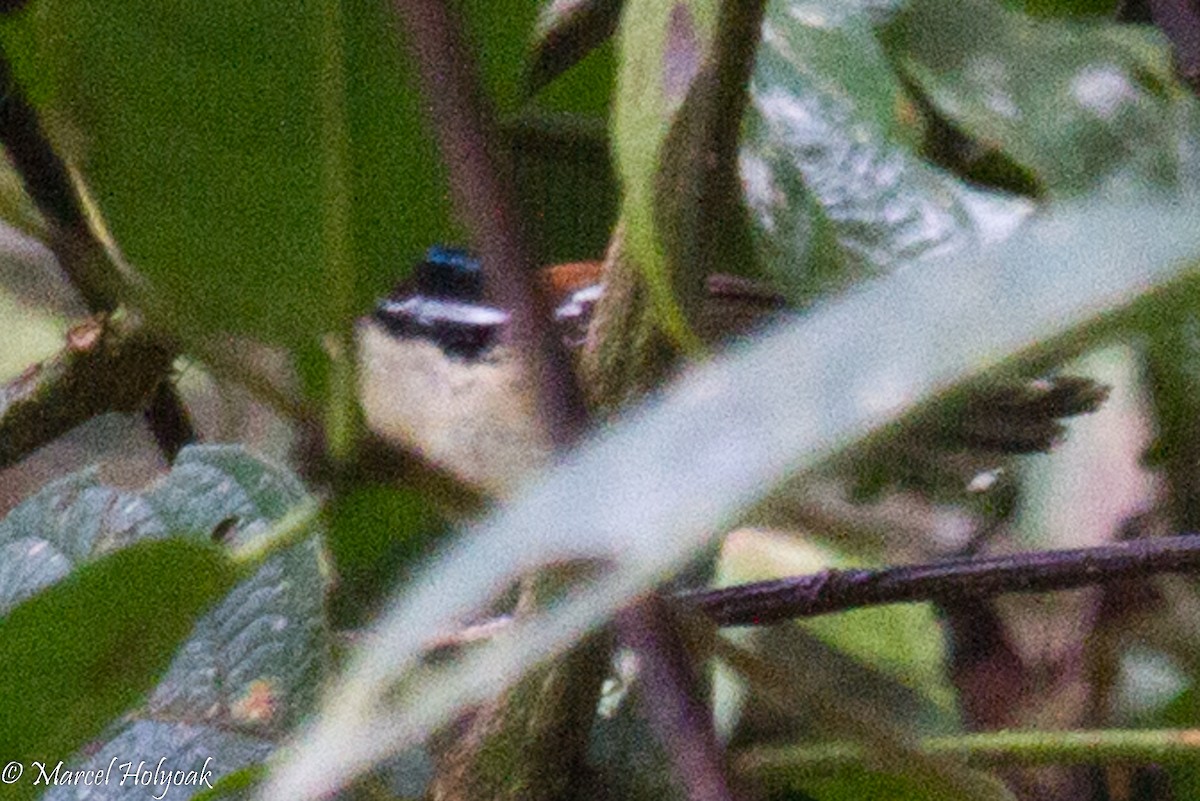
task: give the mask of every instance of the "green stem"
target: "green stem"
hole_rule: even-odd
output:
[[[311,536],[321,510],[319,504],[314,500],[309,500],[296,506],[282,518],[274,523],[269,530],[255,537],[251,541],[231,549],[230,558],[237,566],[248,574],[258,569],[268,558],[293,546]]]
[[[1200,760],[1200,729],[1174,729],[1140,730],[1112,729],[1108,730],[1050,731],[1002,731],[919,739],[916,744],[917,750],[928,756],[962,759],[971,767],[988,768],[1012,766],[1098,764],[1103,763],[1195,763]],[[734,758],[735,769],[743,775],[774,784],[792,784],[817,776],[871,768],[870,752],[861,745],[840,742],[809,745],[747,749]]]
[[[350,192],[348,182],[349,142],[346,124],[343,25],[340,0],[325,0],[322,24],[323,75],[320,84],[319,102],[322,131],[322,235],[327,283],[334,302],[334,320],[345,321],[337,333],[329,377],[325,424],[327,449],[335,462],[346,463],[351,459],[356,444],[357,418],[354,343],[349,323],[354,317],[354,273],[352,260]]]

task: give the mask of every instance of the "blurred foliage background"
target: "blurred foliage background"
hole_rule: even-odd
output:
[[[30,0],[0,17],[0,220],[0,452],[0,676],[0,726],[12,760],[61,759],[79,767],[152,752],[181,765],[211,755],[221,764],[216,796],[420,798],[445,770],[419,744],[473,704],[498,694],[663,581],[729,585],[826,569],[1088,546],[1195,530],[1200,518],[1200,340],[1194,267],[1200,254],[1200,13],[1189,0],[767,0],[574,0],[452,3],[479,86],[490,147],[538,264],[602,259],[632,287],[627,300],[668,350],[684,351],[708,371],[654,374],[654,402],[633,411],[596,410],[598,435],[480,518],[445,500],[471,494],[439,471],[381,469],[355,416],[353,327],[435,242],[479,243],[446,166],[404,23],[406,4]],[[723,641],[753,662],[697,659],[698,686],[740,797],[792,799],[1169,799],[1199,794],[1197,586],[1175,577],[954,605],[908,604],[730,633]],[[498,767],[469,756],[466,769],[500,774],[483,795],[496,798],[697,798],[662,731],[646,723],[636,658],[617,648],[604,688],[579,735],[588,779],[566,783],[540,779],[535,731],[504,740]],[[1108,388],[1100,410],[1066,422],[1065,441],[1046,453],[937,439],[976,391],[1056,376],[1081,377]],[[61,375],[77,398],[100,392],[85,354],[129,351],[79,323],[116,308],[144,325],[176,388],[136,409],[99,404],[39,440]],[[429,643],[497,604],[521,576],[574,558],[604,561],[609,570],[445,665],[420,657]],[[776,332],[745,338],[726,354],[689,346],[697,289],[712,271],[763,281],[793,309]],[[199,445],[163,448],[163,408],[187,410]],[[117,798],[122,788],[36,787],[14,784],[20,798]],[[609,329],[607,347],[630,353],[654,340],[636,325]],[[972,734],[1031,731],[1031,738],[972,751]],[[965,760],[933,756],[920,737],[961,746]],[[1054,733],[1084,730],[1099,738],[1076,747]]]

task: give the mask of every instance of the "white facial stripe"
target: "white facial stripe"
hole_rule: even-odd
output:
[[[486,306],[417,296],[400,301],[394,300],[387,300],[381,303],[379,308],[386,314],[406,317],[422,325],[429,325],[440,322],[484,327],[489,326],[499,326],[507,323],[511,315],[498,309]]]
[[[583,315],[589,306],[598,301],[602,295],[603,289],[603,284],[594,284],[578,290],[570,295],[555,311],[555,320],[560,321],[572,319]]]

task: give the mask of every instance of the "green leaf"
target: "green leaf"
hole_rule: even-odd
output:
[[[1084,18],[1110,16],[1116,12],[1121,5],[1119,0],[1005,0],[1005,5],[1010,8],[1022,10],[1027,14],[1036,17],[1061,17]]]
[[[618,39],[620,62],[611,124],[616,169],[622,192],[620,216],[625,225],[625,245],[630,258],[644,276],[659,324],[677,344],[692,343],[692,338],[674,294],[672,270],[658,204],[661,168],[667,155],[666,142],[696,78],[711,55],[719,0],[629,0],[624,8]]]
[[[803,303],[930,255],[963,250],[1003,238],[1028,215],[1029,202],[974,188],[924,162],[913,152],[918,133],[908,119],[916,113],[875,37],[874,22],[881,12],[867,5],[778,0],[767,5],[763,39],[755,67],[741,153],[741,171],[763,265],[796,302]]]
[[[514,2],[498,3],[487,0],[465,0],[457,6],[463,15],[468,32],[473,38],[472,52],[479,60],[479,67],[484,88],[489,94],[501,114],[514,111],[524,96],[527,66],[533,48],[534,32],[541,8],[541,0],[518,0]]]
[[[366,310],[410,269],[432,243],[462,240],[462,231],[452,220],[445,169],[428,126],[424,105],[416,92],[413,72],[391,3],[379,0],[343,4],[346,90],[345,107],[349,151],[350,223],[356,279],[356,309]],[[302,293],[308,296],[307,314],[314,317],[314,282],[299,282]],[[281,7],[280,13],[292,13]]]
[[[542,9],[529,74],[530,89],[536,92],[518,115],[504,120],[511,144],[516,170],[515,190],[520,194],[522,216],[532,229],[542,265],[597,258],[604,252],[617,217],[617,183],[608,154],[607,123],[617,66],[611,41],[600,44],[580,59],[577,43],[562,49],[562,38],[573,35],[558,29],[565,23],[570,29],[572,13],[582,10],[583,43],[590,43],[616,23],[621,4],[610,0],[588,1],[581,4],[548,4]],[[544,49],[552,40],[559,47],[551,53]]]
[[[538,21],[529,77],[529,92],[546,97],[545,86],[577,83],[581,73],[590,77],[584,83],[594,85],[593,77],[601,70],[608,75],[607,86],[611,88],[613,53],[610,41],[619,21],[623,0],[548,0],[543,5]],[[558,100],[577,108],[567,92],[551,90]],[[575,77],[562,80],[564,72]]]
[[[235,795],[254,786],[266,776],[266,766],[261,764],[252,764],[226,775],[210,787],[192,796],[192,801],[215,801]]]
[[[331,614],[342,627],[361,625],[401,572],[429,550],[435,540],[445,533],[447,527],[428,502],[413,491],[384,486],[364,486],[337,493],[329,510],[329,548],[338,576],[338,584],[330,602]]]
[[[524,113],[510,122],[517,175],[516,185],[523,205],[524,216],[537,233],[541,260],[546,264],[600,257],[604,253],[616,222],[618,195],[606,128],[616,80],[616,51],[611,41],[605,41],[541,89],[526,106]],[[602,35],[619,11],[620,3],[610,0],[588,1],[584,3],[547,3],[544,8],[533,59],[531,81],[544,81],[547,72],[556,72],[565,65],[544,62],[546,37],[575,11],[587,5],[585,25],[599,26]],[[578,57],[574,50],[555,54],[554,58]],[[584,34],[585,40],[599,35],[593,30]]]
[[[1172,725],[1184,728],[1194,728],[1200,713],[1200,697],[1193,676],[1193,684],[1189,689],[1182,693],[1157,716],[1155,722],[1161,725]],[[1172,788],[1182,798],[1200,792],[1200,763],[1193,762],[1189,764],[1178,764],[1170,766],[1169,771]]]
[[[1064,195],[1102,186],[1171,186],[1178,178],[1177,141],[1182,133],[1178,107],[1195,106],[1196,100],[1176,83],[1160,79],[1167,44],[1149,32],[1061,20],[1036,21],[987,0],[914,0],[888,31],[889,48],[899,64],[914,77],[943,113],[980,142],[998,145],[1021,164],[1032,169],[1051,192]]]
[[[789,473],[817,466],[834,453],[992,368],[1031,369],[1057,360],[1153,311],[1155,298],[1165,292],[1198,292],[1192,266],[1200,255],[1196,201],[1168,203],[1095,201],[1044,215],[1026,225],[1022,236],[892,274],[822,307],[729,356],[700,366],[646,407],[571,454],[492,518],[474,527],[430,564],[396,597],[323,705],[322,714],[263,789],[267,797],[318,798],[381,758],[452,719],[457,712],[499,692],[527,669],[566,647],[686,563],[745,509]],[[444,670],[418,665],[428,642],[484,609],[519,576],[566,559],[587,558],[612,567],[546,613],[521,622]]]
[[[4,42],[14,54],[17,75],[36,101],[59,149],[80,166],[124,255],[168,301],[177,323],[204,331],[236,331],[291,345],[311,342],[314,335],[349,323],[338,287],[353,286],[360,309],[431,243],[449,234],[447,199],[441,166],[427,133],[388,3],[349,3],[343,21],[328,18],[319,2],[294,7],[226,0],[206,4],[133,2],[106,9],[73,0],[42,0],[33,11],[5,24]],[[350,260],[331,250],[321,223],[330,204],[346,204],[351,221]],[[341,61],[346,80],[325,85],[328,65]],[[325,119],[341,120],[345,137],[328,136]]]
[[[0,523],[0,607],[13,609],[0,625],[0,662],[13,671],[0,699],[9,753],[53,762],[67,760],[63,770],[104,769],[115,762],[163,757],[171,769],[198,770],[209,756],[214,781],[244,766],[265,760],[311,706],[327,667],[329,637],[324,620],[325,573],[315,537],[271,555],[248,577],[211,541],[216,530],[225,546],[239,547],[270,533],[270,525],[308,498],[297,478],[232,446],[208,446],[183,449],[171,474],[139,494],[102,485],[93,470],[62,479],[20,505]],[[88,798],[116,798],[130,790],[113,780]],[[31,726],[12,717],[26,705],[45,732],[24,733]],[[73,798],[85,788],[67,784],[53,788],[46,798]],[[116,717],[144,698],[135,715]],[[53,648],[37,667],[28,661]],[[69,755],[87,742],[86,754]],[[45,688],[23,686],[41,681]]]
[[[35,50],[16,62],[17,74],[44,106],[53,138],[70,157],[79,161],[126,256],[182,307],[184,298],[205,296],[206,302],[185,305],[189,315],[212,331],[227,327],[287,340],[306,332],[305,309],[313,302],[300,288],[316,284],[321,264],[320,226],[314,225],[321,201],[317,84],[319,19],[313,4],[301,10],[231,2],[198,5],[134,2],[103,11],[90,3],[44,2],[22,20],[31,22]]]
[[[940,801],[945,797],[940,790],[930,788],[927,782],[912,777],[865,770],[844,772],[836,777],[815,777],[796,782],[796,788],[824,801],[856,801],[867,798],[877,801]]]
[[[108,722],[137,702],[166,668],[198,617],[235,584],[235,566],[213,545],[172,539],[134,544],[77,571],[67,579],[15,606],[0,622],[0,667],[6,680],[0,698],[1,745],[9,759],[27,762],[69,754],[98,735]],[[26,798],[37,792],[31,781],[22,784],[19,791]]]
[[[599,258],[605,251],[616,220],[618,203],[616,180],[610,160],[604,120],[580,114],[546,114],[533,110],[506,125],[513,146],[517,189],[524,218],[535,233],[533,237],[542,263],[549,264]],[[572,73],[550,88],[573,83]],[[591,103],[584,90],[580,95],[583,105]]]

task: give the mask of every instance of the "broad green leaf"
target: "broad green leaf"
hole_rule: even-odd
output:
[[[375,611],[374,606],[405,568],[427,553],[435,540],[446,531],[446,525],[427,501],[411,490],[382,486],[363,486],[336,494],[328,511],[329,549],[339,579],[329,602],[331,617],[342,627],[358,626]]]
[[[472,528],[411,581],[393,601],[324,703],[323,709],[264,788],[263,797],[306,800],[322,796],[391,752],[419,739],[469,705],[495,695],[533,665],[562,650],[683,564],[787,474],[820,464],[837,450],[898,420],[905,412],[992,368],[1029,369],[1066,354],[1152,310],[1158,293],[1198,291],[1191,266],[1200,255],[1197,202],[1098,202],[1059,209],[1029,223],[1019,238],[897,272],[843,297],[727,356],[698,367],[653,402],[568,456],[488,520]],[[612,568],[546,613],[522,622],[444,670],[416,669],[424,647],[485,607],[520,574],[571,558],[596,559]]]
[[[234,585],[236,567],[212,544],[171,538],[135,544],[77,570],[70,577],[12,607],[0,622],[0,667],[6,680],[0,699],[3,750],[9,759],[26,763],[66,756],[99,734],[104,726],[139,700],[163,672],[198,617]],[[40,791],[29,779],[16,788],[20,796],[28,798]],[[25,540],[26,555],[39,550],[39,544]],[[9,559],[18,559],[12,540],[7,547]],[[44,561],[33,568],[44,574],[49,569]]]
[[[497,3],[490,0],[466,0],[450,7],[461,11],[468,33],[472,38],[474,56],[479,59],[479,68],[484,86],[500,114],[514,111],[524,95],[527,64],[533,48],[535,28],[542,5],[541,0],[517,0],[513,2]]]
[[[314,3],[299,9],[230,2],[200,4],[131,2],[111,9],[69,0],[46,0],[12,24],[29,24],[28,31],[9,31],[8,47],[22,33],[33,44],[17,50],[16,73],[42,108],[55,143],[82,168],[125,255],[190,316],[210,330],[233,328],[287,341],[311,331],[313,298],[301,289],[319,283],[323,253],[320,236],[321,158],[317,82],[321,17]],[[206,302],[183,304],[184,299],[198,297]]]
[[[1032,169],[1051,192],[1063,195],[1098,187],[1174,185],[1180,169],[1177,147],[1181,131],[1178,106],[1193,106],[1196,101],[1178,85],[1160,79],[1166,43],[1156,37],[1149,47],[1146,38],[1112,25],[1056,20],[1036,21],[987,0],[914,0],[888,31],[889,48],[896,61],[911,74],[946,115],[979,141],[996,144],[1020,163]]]
[[[547,111],[583,114],[606,119],[612,98],[615,80],[616,64],[614,48],[610,43],[606,43],[573,68],[537,94],[533,102],[536,107]]]
[[[600,258],[604,253],[615,224],[619,200],[606,140],[589,134],[592,127],[602,129],[603,124],[575,126],[569,119],[559,132],[553,119],[546,125],[523,126],[512,134],[517,176],[517,189],[525,218],[533,232],[541,263],[550,264]]]
[[[356,278],[356,310],[366,310],[408,271],[432,243],[462,240],[462,231],[452,221],[445,171],[429,128],[424,105],[418,98],[405,43],[392,4],[381,0],[343,4],[346,90],[345,101],[346,126],[349,143],[350,201],[349,214]],[[312,316],[314,289],[321,285],[318,281],[301,284],[301,292],[309,296],[308,314]],[[285,6],[278,13],[290,13]]]
[[[719,0],[630,0],[625,4],[617,42],[620,59],[612,121],[613,143],[616,170],[622,193],[620,216],[625,225],[625,249],[646,280],[659,324],[678,344],[690,342],[690,335],[674,294],[668,248],[664,233],[663,210],[659,208],[658,194],[668,138],[696,78],[711,55]]]
[[[613,43],[606,42],[539,91],[526,106],[524,114],[510,121],[518,187],[526,220],[535,231],[544,264],[598,258],[604,253],[616,222],[618,199],[616,180],[610,158],[606,127],[614,90],[616,63]],[[609,0],[601,0],[593,5],[609,7],[609,14],[620,5]],[[551,17],[560,4],[551,2],[544,11],[544,17]],[[538,36],[544,36],[544,26],[550,24],[544,18]]]
[[[610,158],[606,119],[613,83],[612,47],[606,47],[542,91],[519,114],[504,120],[504,132],[511,146],[516,174],[515,186],[526,222],[542,264],[598,259],[605,251],[616,220],[618,200],[617,184]]]
[[[913,151],[918,132],[910,120],[917,114],[875,37],[874,24],[887,10],[871,6],[797,0],[776,0],[768,4],[761,45],[750,89],[751,94],[741,152],[742,178],[764,265],[796,301],[805,303],[869,277],[883,274],[929,254],[959,251],[1005,237],[1027,216],[1032,206],[1025,201],[972,187],[922,161]]]
[[[352,299],[362,307],[431,242],[449,233],[446,195],[440,164],[427,135],[389,3],[348,4],[344,18],[326,16],[320,2],[291,6],[223,1],[205,4],[132,2],[104,9],[76,0],[41,0],[27,13],[5,25],[5,45],[14,53],[16,73],[36,102],[58,147],[82,170],[124,255],[167,299],[182,323],[208,331],[233,330],[288,344],[309,342],[311,336],[347,323],[340,318]],[[350,211],[349,260],[322,228],[326,212],[339,203]],[[330,64],[341,64],[344,81],[328,80]],[[329,133],[328,120],[344,129],[340,136]]]
[[[27,709],[47,731],[30,735],[10,707],[2,710],[9,753],[65,764],[61,771],[101,769],[133,759],[163,757],[174,770],[197,770],[209,756],[213,780],[270,756],[282,736],[309,710],[327,667],[328,639],[323,610],[326,581],[317,540],[313,537],[275,553],[248,577],[211,541],[216,530],[226,546],[241,546],[267,533],[268,527],[308,497],[295,477],[234,447],[208,446],[183,449],[171,474],[139,493],[104,486],[92,470],[58,481],[14,509],[0,524],[0,608],[12,609],[0,625],[0,661],[25,660],[6,667],[6,688],[0,703]],[[114,780],[102,788],[66,784],[52,788],[45,798],[118,798],[131,790]],[[135,715],[117,717],[141,700]],[[73,708],[82,696],[87,714]],[[46,708],[45,693],[59,706]],[[23,686],[41,681],[50,689]],[[41,653],[44,665],[28,663]],[[30,648],[29,637],[43,642]],[[71,755],[87,742],[87,751]]]

